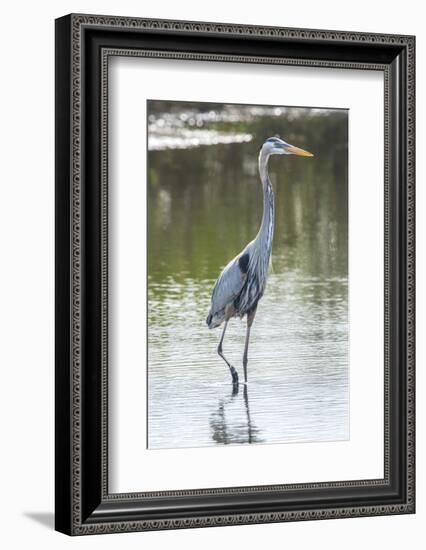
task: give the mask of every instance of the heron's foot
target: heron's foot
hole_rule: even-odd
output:
[[[238,374],[236,370],[233,366],[230,366],[230,370],[232,378],[233,384],[234,385],[238,385],[239,381]]]

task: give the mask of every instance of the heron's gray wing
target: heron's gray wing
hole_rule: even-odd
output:
[[[246,273],[241,267],[241,255],[238,255],[237,257],[230,261],[221,273],[214,287],[212,294],[212,303],[211,310],[212,314],[217,313],[224,309],[227,305],[232,303],[241,291],[246,279]]]

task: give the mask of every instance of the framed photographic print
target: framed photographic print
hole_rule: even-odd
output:
[[[56,529],[71,535],[413,513],[414,502],[414,37],[72,14],[56,20]]]

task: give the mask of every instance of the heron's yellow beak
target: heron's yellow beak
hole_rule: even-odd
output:
[[[314,155],[311,153],[307,151],[297,147],[293,146],[288,146],[287,149],[288,153],[293,154],[299,156],[309,157],[313,157]]]

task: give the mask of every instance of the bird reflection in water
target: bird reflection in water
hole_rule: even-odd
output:
[[[210,422],[213,441],[218,444],[240,444],[261,443],[260,432],[252,420],[250,412],[248,390],[248,386],[244,385],[242,396],[239,390],[239,385],[234,383],[231,395],[219,399],[217,410],[211,415]]]

